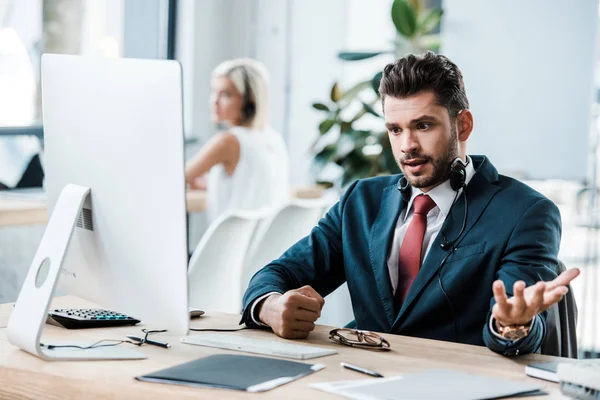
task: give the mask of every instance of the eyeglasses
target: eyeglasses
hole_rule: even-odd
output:
[[[147,339],[150,334],[167,332],[167,329],[159,330],[148,330],[144,328],[142,331],[146,335],[143,337],[139,337],[131,335],[128,335],[127,338],[134,341],[128,341],[126,342],[140,346],[146,343],[159,346],[168,348],[170,344]]]
[[[364,331],[345,328],[338,328],[330,331],[329,334],[329,339],[335,342],[352,347],[355,347],[373,350],[385,351],[390,350],[390,344],[386,339],[375,333],[368,331]]]
[[[40,342],[40,347],[50,350],[58,348],[70,348],[83,349],[83,350],[101,347],[110,347],[119,345],[123,343],[128,343],[140,346],[146,343],[157,344],[158,342],[161,347],[170,347],[165,342],[164,346],[161,342],[148,341],[148,337],[150,334],[157,333],[167,332],[167,330],[148,330],[144,328],[142,331],[146,335],[142,338],[133,336],[128,336],[129,340],[102,339],[87,346],[73,345],[46,345]]]

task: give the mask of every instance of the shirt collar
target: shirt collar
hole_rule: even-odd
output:
[[[445,216],[447,216],[456,196],[456,199],[462,193],[462,187],[458,192],[458,194],[451,188],[449,179],[448,179],[426,193],[428,195],[433,199],[440,211]],[[468,155],[467,158],[467,165],[465,169],[466,175],[465,185],[468,185],[475,173],[472,160]],[[413,204],[414,199],[419,195],[424,194],[419,188],[412,187],[411,193],[411,197],[407,205],[407,211],[405,214],[404,219],[405,221]]]

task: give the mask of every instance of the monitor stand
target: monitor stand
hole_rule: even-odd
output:
[[[7,335],[9,342],[19,348],[44,360],[92,360],[143,359],[147,358],[144,354],[122,345],[107,347],[95,347],[90,349],[60,348],[53,347],[67,344],[85,347],[93,343],[78,343],[74,334],[74,342],[52,344],[40,342],[41,334],[45,325],[50,305],[60,274],[61,269],[76,223],[84,202],[90,194],[90,188],[77,185],[69,184],[62,190],[38,248],[16,302],[7,327]],[[44,270],[48,271],[47,275],[44,280]]]

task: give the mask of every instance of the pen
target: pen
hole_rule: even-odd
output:
[[[340,365],[345,368],[359,372],[375,377],[381,378],[384,376],[374,371],[370,370],[357,366],[343,362],[341,362]]]
[[[165,348],[170,348],[170,344],[165,342],[156,341],[151,339],[146,339],[145,342],[142,338],[135,336],[131,335],[127,335],[127,338],[138,342],[142,342],[153,345]]]

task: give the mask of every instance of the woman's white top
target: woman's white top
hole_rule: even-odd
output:
[[[227,174],[222,164],[214,165],[208,173],[207,188],[207,217],[209,223],[226,211],[243,210],[252,210],[267,207],[276,207],[286,202],[289,196],[289,158],[285,143],[281,135],[270,127],[260,131],[241,127],[233,127],[227,130],[239,140],[240,152],[239,159],[234,172],[231,176]]]

